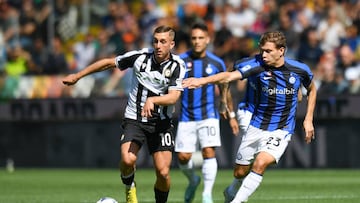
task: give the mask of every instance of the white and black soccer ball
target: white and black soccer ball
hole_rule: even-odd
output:
[[[191,158],[193,162],[195,168],[201,168],[203,163],[202,151],[201,153],[201,151],[197,151],[193,153]]]
[[[103,197],[99,199],[96,203],[118,203],[116,200],[110,197]]]

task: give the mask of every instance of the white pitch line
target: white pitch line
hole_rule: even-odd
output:
[[[257,197],[253,199],[268,200],[297,200],[295,199],[303,200],[320,199],[351,199],[360,198],[359,196],[353,195],[310,195],[306,196],[290,196],[272,197]]]
[[[307,196],[291,196],[271,197],[255,197],[252,199],[257,200],[311,200],[332,199],[342,199],[340,200],[349,199],[356,199],[360,198],[360,196],[352,195],[309,195]],[[183,199],[177,198],[172,198],[168,200],[170,201],[168,202],[175,203],[182,203],[183,201]],[[152,199],[139,199],[139,201],[144,202],[154,202],[154,199],[150,198]],[[212,199],[217,202],[219,201],[223,201],[225,199],[221,198],[216,198],[216,197]],[[85,200],[87,201],[81,201],[84,203],[91,203],[94,201],[89,201]],[[122,203],[123,201],[118,200],[119,203]]]

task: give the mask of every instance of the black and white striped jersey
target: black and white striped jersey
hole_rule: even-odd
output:
[[[171,54],[170,59],[159,64],[155,61],[153,49],[145,48],[143,50],[131,51],[116,57],[115,65],[121,70],[124,70],[128,68],[133,68],[133,79],[131,84],[131,88],[127,105],[125,112],[125,118],[136,120],[143,122],[147,122],[151,120],[160,120],[171,118],[175,109],[174,105],[168,106],[159,106],[155,105],[155,110],[152,118],[146,118],[141,116],[141,111],[148,97],[155,96],[160,96],[168,93],[168,90],[183,90],[181,82],[185,75],[186,69],[184,61],[177,55]]]

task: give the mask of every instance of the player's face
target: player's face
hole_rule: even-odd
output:
[[[163,33],[155,33],[153,37],[153,46],[155,55],[155,59],[160,63],[168,59],[169,59],[171,50],[174,46],[175,42],[173,40],[170,36],[169,32],[165,32]]]
[[[267,42],[262,46],[260,48],[260,52],[262,56],[262,58],[266,65],[277,67],[282,66],[284,63],[284,57],[283,57],[285,49],[284,47],[278,48],[276,48],[275,43],[271,42]]]
[[[198,29],[193,29],[191,32],[191,39],[192,47],[194,54],[199,55],[197,56],[203,57],[205,54],[206,49],[208,44],[210,40],[207,32],[202,31],[204,30]]]

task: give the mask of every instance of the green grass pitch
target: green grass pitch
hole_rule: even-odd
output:
[[[120,181],[119,172],[115,169],[91,169],[87,170],[81,169],[17,169],[12,173],[7,172],[4,168],[0,168],[0,203],[95,203],[100,197],[109,196],[115,198],[119,203],[124,201],[124,188]],[[311,170],[313,169],[300,170],[270,169],[266,172],[262,183],[258,189],[249,199],[248,203],[360,203],[360,170]],[[154,173],[152,169],[144,169],[138,168],[136,175],[138,198],[140,203],[145,202],[154,202],[153,196]],[[171,173],[172,181],[172,186],[169,197],[169,203],[183,202],[183,194],[187,183],[185,177],[178,169],[173,169]],[[214,202],[217,203],[223,202],[222,190],[232,181],[232,170],[219,170],[213,192]],[[202,185],[200,185],[196,194],[195,203],[201,202],[201,197]]]

